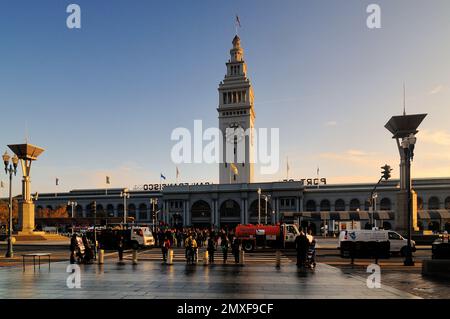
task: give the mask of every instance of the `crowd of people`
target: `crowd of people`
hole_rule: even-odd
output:
[[[174,247],[185,248],[186,263],[193,264],[198,261],[198,248],[205,247],[208,252],[209,263],[214,263],[214,253],[218,250],[222,251],[223,263],[227,263],[229,252],[230,249],[235,263],[239,263],[239,256],[242,245],[241,241],[237,238],[233,232],[225,229],[217,230],[206,228],[189,228],[173,229],[169,228],[156,230],[155,234],[156,246],[160,247],[162,252],[163,261],[167,262],[168,253],[169,249]]]

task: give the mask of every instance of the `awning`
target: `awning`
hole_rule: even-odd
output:
[[[321,219],[324,220],[329,220],[330,218],[330,213],[328,212],[320,212]]]
[[[421,219],[430,219],[430,216],[427,211],[418,211],[418,217]]]
[[[450,219],[450,211],[448,210],[429,210],[427,211],[422,211],[427,213],[429,217],[427,218],[422,218],[425,219],[434,219],[438,220],[443,219]]]
[[[382,220],[389,220],[390,218],[389,213],[386,211],[377,211],[379,212],[375,212],[375,219]]]

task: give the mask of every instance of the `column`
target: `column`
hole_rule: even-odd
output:
[[[182,214],[183,222],[183,227],[186,226],[186,209],[187,205],[186,201],[183,200],[183,216]]]
[[[220,223],[219,208],[219,203],[217,199],[217,205],[215,207],[215,213],[214,211],[215,217],[215,225],[216,227],[220,227]]]
[[[246,215],[245,217],[246,212],[245,207],[245,199],[241,199],[241,207],[240,222],[241,224],[245,224],[245,219]]]
[[[211,213],[211,220],[210,222],[213,227],[215,224],[215,213],[217,202],[216,198],[215,200],[214,198],[212,202]]]

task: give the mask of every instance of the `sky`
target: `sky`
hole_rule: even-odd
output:
[[[218,1],[204,0],[126,1],[44,0],[38,1],[0,0],[0,101],[1,119],[0,152],[8,145],[28,141],[46,149],[32,168],[32,192],[52,192],[83,188],[105,187],[105,175],[111,176],[111,187],[129,187],[149,183],[159,183],[161,172],[167,177],[166,182],[175,182],[176,166],[171,160],[171,132],[178,127],[193,129],[194,120],[202,119],[204,128],[217,127],[218,83],[223,80],[235,30],[235,14],[239,15],[241,26],[238,30],[255,96],[256,128],[280,128],[280,170],[273,175],[262,175],[256,165],[255,181],[277,181],[286,178],[286,158],[289,157],[289,177],[295,179],[315,177],[317,166],[330,183],[376,182],[385,163],[394,167],[393,178],[398,177],[398,150],[384,125],[392,115],[401,115],[403,106],[403,83],[406,83],[406,113],[429,113],[420,128],[413,165],[413,177],[450,177],[450,40],[450,2],[446,0],[419,1],[407,0],[388,1],[374,0],[325,1],[273,0]],[[218,182],[218,164],[179,164],[180,182]],[[367,5],[377,3],[381,9],[381,29],[370,29],[366,27]],[[66,7],[73,2],[81,7],[81,29],[68,29]],[[20,178],[14,178],[14,191],[20,192]],[[59,186],[54,185],[56,176],[60,179]],[[0,180],[7,181],[6,175],[0,175]]]

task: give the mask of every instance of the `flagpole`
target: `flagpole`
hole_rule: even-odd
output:
[[[317,187],[319,190],[320,186],[320,177],[319,173],[320,171],[318,166],[317,170],[317,174],[318,182]]]

